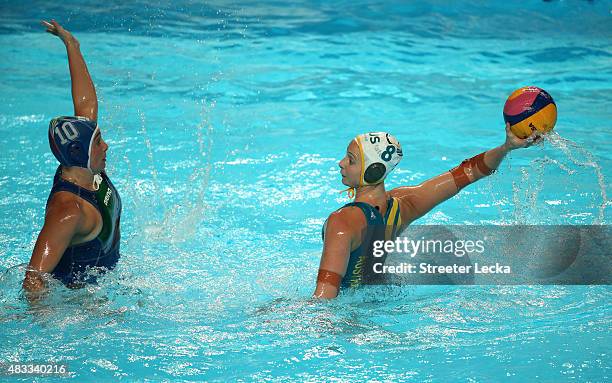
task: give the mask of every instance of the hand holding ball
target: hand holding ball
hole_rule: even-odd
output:
[[[524,139],[528,137],[534,132],[546,133],[550,131],[554,128],[557,117],[557,111],[555,102],[549,94],[544,90],[534,86],[529,86],[518,89],[510,95],[505,103],[503,113],[505,122],[510,123],[510,130],[519,138]]]

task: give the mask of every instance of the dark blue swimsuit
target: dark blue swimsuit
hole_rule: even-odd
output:
[[[71,246],[66,249],[60,261],[52,272],[52,276],[70,286],[96,282],[96,277],[87,272],[92,269],[102,272],[115,266],[119,258],[120,234],[119,228],[122,205],[120,197],[112,183],[105,173],[100,174],[103,179],[97,191],[91,191],[83,188],[60,177],[62,167],[58,167],[54,179],[53,186],[47,201],[47,205],[54,194],[61,191],[73,193],[94,206],[101,215],[103,223],[102,229],[97,237],[90,241]]]
[[[384,218],[378,210],[369,204],[362,202],[354,202],[346,204],[342,208],[350,206],[355,206],[360,208],[365,216],[367,225],[365,229],[365,234],[359,247],[351,252],[346,272],[341,282],[340,288],[355,287],[365,284],[371,284],[382,283],[383,274],[373,274],[372,267],[374,263],[384,263],[386,258],[386,254],[379,258],[373,257],[373,247],[374,241],[381,240],[394,240],[402,223],[401,218],[399,201],[395,198],[390,198],[387,202],[387,210]],[[324,224],[323,233],[323,239],[325,226]]]

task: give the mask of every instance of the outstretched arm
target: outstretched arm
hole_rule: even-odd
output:
[[[72,86],[72,95],[75,115],[86,117],[92,120],[97,120],[98,105],[96,92],[85,62],[80,50],[80,46],[77,39],[54,20],[48,22],[43,20],[41,24],[46,27],[48,32],[59,37],[65,45],[67,50]]]
[[[506,140],[504,144],[462,162],[462,164],[451,170],[426,181],[416,187],[400,187],[392,190],[388,193],[394,197],[398,198],[402,206],[402,220],[407,224],[421,217],[439,204],[454,196],[465,186],[493,173],[498,167],[508,152],[515,149],[528,147],[542,139],[535,132],[526,139],[521,139],[514,135],[510,129],[510,125],[506,123]]]

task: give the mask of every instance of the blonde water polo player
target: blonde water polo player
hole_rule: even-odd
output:
[[[386,191],[384,182],[385,178],[401,161],[403,154],[399,141],[391,134],[380,132],[361,134],[351,140],[344,157],[339,163],[342,183],[348,187],[349,195],[355,199],[329,215],[323,227],[323,249],[314,296],[318,298],[334,298],[343,289],[376,282],[376,274],[371,272],[373,242],[382,239],[392,239],[408,225],[457,193],[466,186],[493,173],[511,150],[528,147],[542,139],[537,131],[525,139],[517,138],[506,123],[506,138],[504,144],[465,160],[459,166],[426,181],[417,186],[405,186]]]

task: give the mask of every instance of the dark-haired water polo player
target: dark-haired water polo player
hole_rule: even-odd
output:
[[[389,134],[381,132],[362,134],[353,139],[348,146],[345,157],[339,162],[343,185],[348,186],[349,196],[355,198],[354,202],[349,203],[332,213],[327,219],[323,228],[323,236],[324,246],[314,296],[318,298],[335,298],[341,289],[354,287],[373,282],[374,273],[367,271],[371,266],[373,260],[372,245],[375,240],[392,239],[408,225],[428,212],[437,205],[457,194],[463,187],[493,173],[508,152],[515,149],[530,146],[542,138],[535,132],[524,140],[514,135],[507,123],[506,128],[506,139],[504,144],[466,160],[451,170],[428,180],[417,186],[405,186],[386,191],[384,183],[385,178],[401,160],[403,155],[401,147],[397,139]]]
[[[121,201],[119,195],[104,171],[108,146],[102,138],[97,122],[97,112],[98,108],[96,92],[80,50],[79,42],[56,22],[42,22],[48,32],[57,36],[64,42],[67,51],[72,87],[72,95],[75,117],[57,117],[50,121],[48,136],[51,151],[60,163],[55,174],[52,188],[47,201],[44,225],[37,239],[22,286],[28,292],[39,291],[45,288],[44,274],[48,273],[70,287],[76,287],[96,280],[91,270],[102,271],[113,268],[118,261],[119,253]]]

